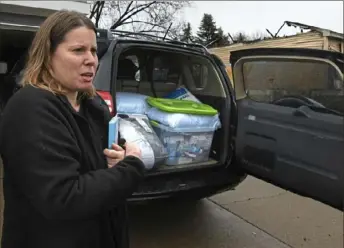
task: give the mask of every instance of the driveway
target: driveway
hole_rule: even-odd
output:
[[[271,235],[295,248],[343,248],[343,212],[334,209],[311,199],[299,196],[249,176],[235,191],[227,192],[215,196],[209,199],[212,201],[257,227],[258,227]]]
[[[258,228],[214,203],[208,200],[204,200],[191,204],[182,203],[174,205],[161,205],[135,206],[130,209],[131,223],[131,248],[273,248],[290,248],[289,246],[280,241]]]
[[[193,204],[158,205],[138,206],[131,208],[131,231],[132,248],[239,248],[335,248],[343,248],[343,213],[314,200],[299,196],[249,176],[236,190],[223,193]]]

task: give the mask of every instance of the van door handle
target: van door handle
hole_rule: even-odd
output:
[[[310,117],[307,110],[308,110],[310,109],[306,106],[302,106],[298,108],[293,111],[293,116],[299,117],[303,117],[308,118]]]

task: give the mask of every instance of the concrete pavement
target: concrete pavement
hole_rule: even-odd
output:
[[[207,200],[192,204],[160,205],[154,206],[150,205],[146,206],[136,206],[130,209],[131,223],[131,247],[134,248],[290,248],[289,246],[277,240],[258,228],[253,226],[235,215],[225,210],[221,207]]]
[[[225,208],[268,233],[295,248],[343,248],[343,213],[316,201],[303,197],[294,194],[249,176],[235,191],[227,192],[215,196],[210,199]]]
[[[176,248],[272,248],[290,248],[286,244],[294,248],[343,248],[343,213],[313,200],[301,197],[256,179],[249,177],[234,191],[227,192],[217,195],[192,206],[183,204],[163,206],[137,206],[131,210],[132,248],[167,248],[171,247]],[[0,237],[1,235],[3,202],[2,187],[2,175],[0,166]]]

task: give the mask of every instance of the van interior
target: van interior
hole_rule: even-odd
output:
[[[15,90],[18,84],[18,75],[25,65],[26,59],[27,50],[30,45],[34,35],[34,31],[30,31],[7,29],[0,29],[0,91],[0,115],[5,104],[9,98]]]
[[[131,92],[161,98],[174,91],[179,87],[186,87],[200,102],[211,106],[218,111],[222,127],[215,131],[213,140],[210,151],[210,159],[204,162],[192,163],[170,166],[160,166],[156,169],[160,171],[166,170],[197,168],[202,168],[212,166],[219,164],[224,164],[228,154],[230,141],[228,138],[229,129],[230,111],[230,105],[223,85],[224,81],[219,72],[211,60],[204,56],[196,54],[166,50],[141,46],[142,47],[131,47],[125,50],[120,54],[118,62],[116,86],[116,92]]]

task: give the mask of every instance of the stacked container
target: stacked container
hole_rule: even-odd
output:
[[[202,162],[207,161],[209,158],[214,132],[214,131],[220,127],[220,122],[217,110],[208,105],[187,100],[156,98],[148,97],[147,102],[152,108],[148,110],[147,115],[156,133],[159,137],[168,152],[168,157],[166,161],[166,165],[177,165]]]

